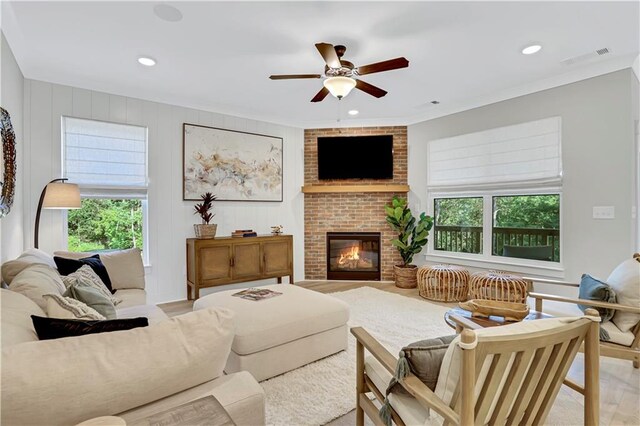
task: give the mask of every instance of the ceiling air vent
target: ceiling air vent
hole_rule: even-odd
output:
[[[604,55],[611,53],[611,52],[608,48],[604,47],[589,53],[572,57],[565,59],[560,62],[566,65],[572,65],[589,61]]]

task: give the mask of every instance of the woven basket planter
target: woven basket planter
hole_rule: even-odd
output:
[[[527,294],[532,284],[531,281],[525,279],[519,276],[502,271],[489,271],[487,272],[479,272],[472,274],[470,282],[469,297],[472,299],[480,299],[520,303],[526,303]]]
[[[217,229],[217,224],[194,224],[194,229],[196,238],[201,239],[211,239],[215,237]]]
[[[394,265],[395,285],[400,288],[417,288],[417,265],[409,265],[405,267]]]
[[[468,297],[469,283],[470,274],[467,270],[459,266],[439,264],[440,265],[424,266],[419,269],[417,275],[419,295],[423,298],[436,301],[449,302],[458,301],[456,302],[466,301]]]

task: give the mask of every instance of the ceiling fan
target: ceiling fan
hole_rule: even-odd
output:
[[[320,102],[330,93],[340,100],[349,93],[354,87],[377,98],[387,95],[386,91],[356,78],[358,76],[408,67],[409,62],[406,58],[401,57],[358,67],[342,58],[346,50],[346,46],[340,45],[334,46],[328,43],[315,43],[316,47],[326,63],[324,73],[327,78],[323,82],[323,88],[312,98],[310,102]],[[322,74],[295,74],[291,75],[272,75],[268,78],[273,80],[296,79],[317,79],[322,78]]]

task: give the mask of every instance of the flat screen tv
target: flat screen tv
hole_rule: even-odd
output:
[[[393,179],[393,135],[372,135],[365,136],[318,137],[317,142],[318,166],[318,180],[355,179]]]

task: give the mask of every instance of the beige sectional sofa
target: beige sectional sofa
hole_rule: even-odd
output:
[[[159,307],[146,304],[143,265],[126,265],[135,257],[113,255],[110,262],[104,262],[121,302],[116,309],[118,318],[148,317],[150,326],[136,329],[42,341],[38,340],[30,315],[47,316],[45,303],[40,300],[43,292],[53,292],[60,286],[52,257],[40,251],[30,250],[14,261],[5,263],[2,268],[3,279],[9,288],[0,291],[1,310],[0,314],[2,351],[1,376],[1,425],[72,425],[98,416],[117,415],[131,422],[208,395],[216,396],[237,425],[264,425],[264,391],[247,371],[224,376],[223,370],[230,352],[234,333],[233,312],[222,309],[211,309],[190,313],[169,319]],[[142,273],[142,282],[134,277],[134,269]],[[124,264],[118,273],[118,259]],[[129,268],[129,275],[119,273]]]

